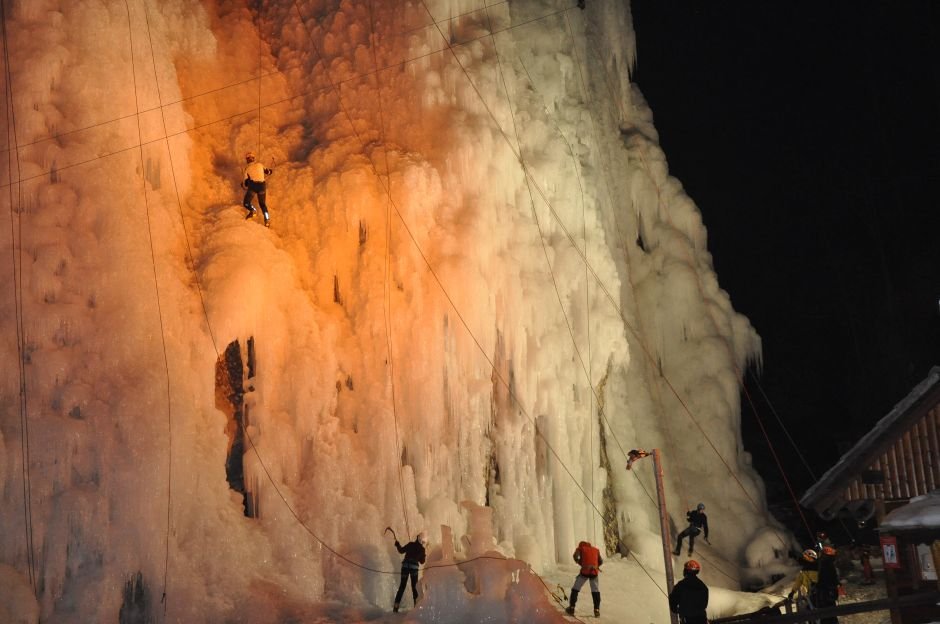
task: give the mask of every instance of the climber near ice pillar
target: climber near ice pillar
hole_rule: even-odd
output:
[[[709,598],[709,591],[707,587],[698,577],[701,567],[697,561],[691,559],[685,563],[683,571],[683,579],[677,583],[668,597],[670,610],[679,615],[682,624],[707,624],[706,611]]]
[[[243,205],[247,211],[246,220],[252,218],[255,214],[256,210],[251,203],[255,194],[258,198],[258,203],[263,215],[265,228],[270,226],[270,219],[266,201],[266,187],[265,176],[272,174],[273,170],[256,161],[256,156],[252,151],[245,154],[246,165],[242,186],[246,191],[243,201]]]
[[[573,584],[570,595],[569,605],[566,610],[569,615],[573,615],[579,592],[585,582],[589,582],[591,587],[595,617],[600,617],[600,595],[598,577],[603,560],[598,549],[586,541],[581,541],[573,555],[574,561],[581,565],[581,569]]]
[[[403,547],[396,538],[395,545],[398,552],[404,554],[401,569],[401,579],[399,588],[396,595],[393,609],[394,613],[399,611],[401,601],[409,578],[411,579],[412,595],[415,604],[418,598],[417,582],[420,565],[425,563],[426,557],[427,538],[425,532],[420,532],[415,541],[409,542]]]
[[[673,554],[677,556],[680,555],[683,538],[689,537],[689,544],[688,555],[692,556],[694,547],[694,538],[698,535],[703,532],[706,543],[711,544],[708,538],[709,532],[707,517],[704,511],[705,507],[704,503],[699,503],[696,509],[687,512],[687,518],[690,525],[677,536],[677,544]]]

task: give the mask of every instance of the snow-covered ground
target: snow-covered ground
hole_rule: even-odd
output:
[[[703,547],[705,575],[723,614],[751,608],[760,597],[720,591],[785,570],[786,537],[767,513],[761,484],[740,441],[739,377],[760,358],[760,339],[717,284],[699,211],[668,172],[648,107],[628,76],[636,53],[628,4],[618,0],[589,0],[585,12],[562,0],[383,2],[340,0],[260,1],[24,0],[4,7],[6,161],[0,164],[4,214],[0,350],[10,365],[0,387],[1,564],[20,621],[174,621],[380,621],[391,607],[399,560],[384,527],[470,555],[476,515],[489,510],[493,550],[524,562],[549,583],[571,587],[571,552],[582,538],[603,546],[610,560],[603,579],[604,619],[666,623],[664,572],[651,459],[623,470],[629,448],[661,448],[673,535],[685,526],[684,510],[706,502],[714,548]],[[491,610],[518,608],[558,620],[545,594],[511,563],[489,593],[456,573],[428,579],[428,603],[410,615],[417,621],[483,621]],[[268,166],[272,228],[244,219],[239,183],[248,150]],[[217,362],[235,340],[245,369],[234,391]],[[243,458],[236,421],[241,413],[247,421]],[[246,518],[242,483],[257,513]]]

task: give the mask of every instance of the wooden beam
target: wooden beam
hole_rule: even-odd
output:
[[[928,412],[926,420],[928,432],[930,439],[930,447],[932,451],[932,467],[936,482],[940,485],[940,438],[938,438],[937,423],[937,419],[940,414],[940,410],[935,408]]]
[[[911,430],[909,429],[903,435],[901,439],[901,447],[904,454],[907,477],[908,482],[911,489],[911,497],[917,496],[926,493],[920,490],[916,469],[916,459],[914,455],[912,441]]]
[[[892,471],[894,478],[894,498],[904,498],[905,494],[903,478],[900,472],[896,446],[894,444],[889,451],[889,455],[891,463]]]
[[[920,449],[920,432],[917,428],[919,421],[911,428],[910,434],[907,439],[908,442],[911,446],[911,455],[914,459],[914,477],[917,483],[917,495],[925,494],[931,490],[927,490],[927,478],[924,474],[924,455]]]
[[[877,485],[871,484],[866,484],[866,497],[873,500],[878,498],[878,493],[879,491]],[[871,470],[880,472],[882,475],[882,484],[884,477],[884,471],[881,465],[880,457],[874,461],[874,462],[870,467]]]
[[[891,481],[892,477],[891,472],[891,467],[888,463],[888,454],[886,453],[877,461],[881,464],[881,468],[885,473],[885,479],[881,483],[881,500],[888,500],[891,496]]]
[[[920,493],[925,494],[931,490],[927,482],[926,456],[922,442],[923,438],[920,428],[923,422],[923,418],[915,424],[911,431],[911,442],[916,460],[915,465],[919,482]]]
[[[923,460],[923,467],[925,479],[925,483],[928,491],[936,489],[936,482],[932,464],[934,460],[934,454],[930,447],[930,441],[927,426],[928,415],[918,423],[918,430]]]

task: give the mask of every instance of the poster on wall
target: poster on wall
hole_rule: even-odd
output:
[[[919,562],[921,573],[921,578],[924,580],[936,581],[938,577],[934,563],[930,545],[925,544],[918,544],[916,550]]]
[[[901,568],[898,556],[897,543],[897,538],[894,536],[881,535],[880,540],[883,554],[884,568],[889,569],[889,568],[896,569]]]

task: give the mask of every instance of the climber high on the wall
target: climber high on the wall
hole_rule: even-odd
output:
[[[270,219],[266,201],[266,187],[265,176],[272,174],[273,170],[256,161],[256,157],[253,152],[249,152],[244,156],[247,164],[244,173],[244,179],[241,185],[246,191],[243,201],[243,205],[247,211],[246,220],[252,218],[256,211],[252,203],[253,196],[257,194],[259,206],[263,214],[265,227],[270,227]]]

